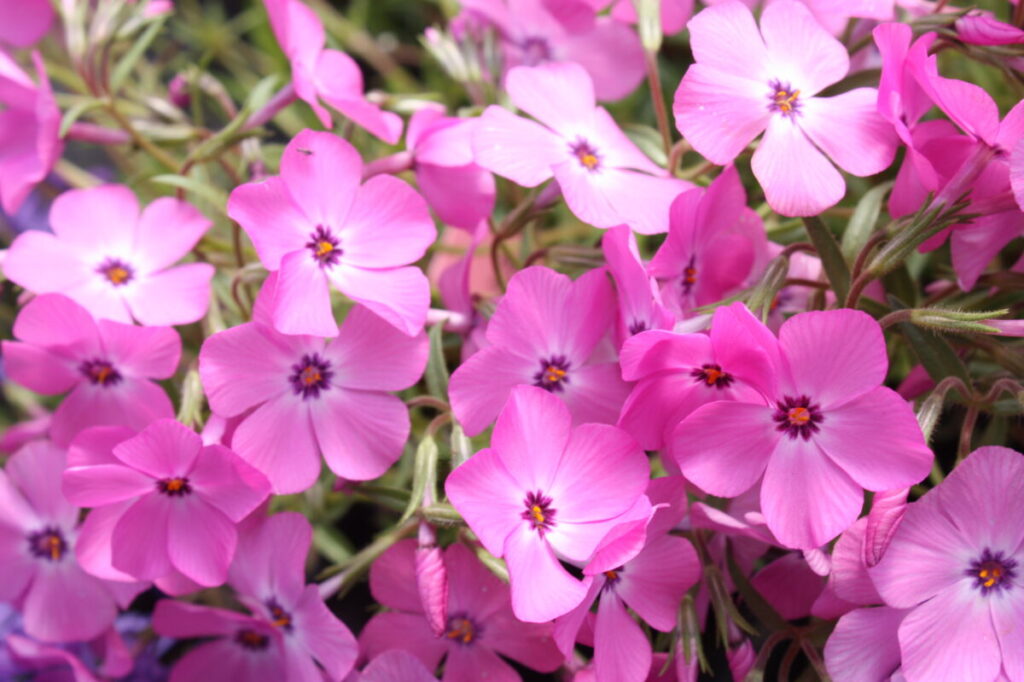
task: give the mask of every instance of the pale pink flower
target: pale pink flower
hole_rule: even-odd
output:
[[[52,3],[48,0],[8,0],[0,3],[0,41],[5,42],[17,47],[27,47],[34,44],[44,36],[50,28],[55,14]]]

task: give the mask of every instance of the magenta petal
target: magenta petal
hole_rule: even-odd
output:
[[[284,180],[275,176],[259,182],[242,185],[233,190],[228,200],[227,211],[229,217],[238,222],[252,241],[260,260],[267,269],[275,271],[280,268],[281,259],[290,252],[303,250],[315,228],[315,224],[304,214],[290,194]]]
[[[901,659],[897,632],[906,612],[886,607],[867,609],[859,609],[841,617],[824,647],[825,663],[830,675],[835,682],[861,682],[865,680],[885,680],[899,667]]]
[[[11,245],[3,264],[3,272],[8,279],[36,293],[65,293],[82,286],[97,275],[83,260],[82,254],[74,247],[63,242],[53,234],[32,230],[19,234]]]
[[[44,0],[27,0],[22,2],[4,5],[0,12],[0,39],[17,47],[30,47],[46,34],[52,23],[55,14],[52,5]]]
[[[340,247],[343,251],[342,260],[361,268],[386,268],[403,266],[419,260],[436,238],[436,232],[426,203],[422,197],[406,183],[390,175],[376,175],[359,188],[343,226],[339,226]]]
[[[117,610],[113,599],[99,580],[86,574],[73,562],[66,562],[58,568],[38,574],[26,594],[23,609],[24,626],[27,633],[41,640],[66,642],[71,640],[84,641],[98,636],[113,623]]]
[[[320,596],[316,585],[307,585],[293,612],[296,638],[299,644],[321,664],[330,679],[339,680],[345,677],[352,668],[359,652],[355,638],[345,625],[327,608]]]
[[[398,143],[402,132],[402,118],[395,113],[383,111],[380,106],[365,100],[363,93],[362,74],[357,63],[346,54],[337,50],[325,49],[318,56],[315,67],[315,77],[317,94],[329,105],[372,134],[387,143],[393,145]]]
[[[858,88],[833,97],[803,99],[799,124],[814,144],[842,169],[856,176],[868,176],[882,171],[892,163],[895,154],[897,140],[891,124],[879,116],[877,109],[878,92],[872,88]]]
[[[112,562],[112,538],[115,527],[127,509],[134,503],[129,500],[117,504],[109,505],[92,510],[79,528],[79,533],[75,543],[76,558],[80,566],[88,573],[104,580],[125,583],[133,581],[133,577],[114,568]]]
[[[237,539],[236,527],[222,512],[195,495],[171,501],[168,522],[167,552],[172,565],[187,577],[206,587],[216,586],[225,583],[228,568],[234,555]]]
[[[305,130],[293,138],[286,148],[281,161],[281,175],[295,201],[314,224],[330,229],[339,229],[349,213],[359,187],[363,161],[352,145],[332,133]]]
[[[435,637],[422,614],[413,614],[394,612],[384,612],[376,615],[365,625],[360,633],[359,641],[361,648],[367,657],[372,658],[386,651],[400,649],[412,654],[431,670],[435,669],[447,650],[447,643]]]
[[[20,598],[37,573],[37,561],[24,550],[26,537],[22,529],[0,524],[0,559],[3,563],[4,569],[4,579],[0,584],[0,599],[4,602],[14,602]],[[9,499],[5,499],[4,480],[0,477],[0,501],[6,504]]]
[[[832,571],[829,577],[831,587],[839,599],[858,605],[868,605],[877,604],[883,601],[870,577],[867,566],[864,561],[864,552],[865,532],[868,522],[866,518],[862,518],[845,531],[835,543],[831,557]]]
[[[595,626],[594,657],[595,669],[600,679],[615,680],[644,680],[651,667],[652,652],[650,643],[640,627],[627,613],[625,607],[614,591],[610,590],[601,595]]]
[[[330,469],[343,478],[351,480],[370,480],[381,476],[401,455],[410,430],[410,422],[406,406],[402,400],[392,395],[366,391],[355,391],[332,387],[317,400],[310,402],[309,413],[320,449]]]
[[[369,583],[371,593],[376,601],[389,608],[405,612],[423,614],[423,608],[416,581],[415,558],[418,543],[413,539],[406,539],[395,544],[374,561],[370,568]],[[453,548],[462,546],[453,544]]]
[[[569,612],[579,604],[586,595],[587,589],[585,585],[571,576],[561,565],[548,545],[528,524],[520,523],[505,541],[503,554],[509,570],[512,605],[513,612],[519,620],[536,623],[548,621]]]
[[[404,390],[417,382],[423,373],[427,362],[428,342],[425,333],[410,337],[400,332],[363,306],[356,306],[350,310],[338,332],[337,338],[326,347],[324,354],[338,369],[338,376],[343,377],[340,381],[346,388],[370,390]]]
[[[622,570],[615,591],[637,614],[653,627],[665,633],[675,628],[679,604],[688,589],[696,583],[701,573],[701,564],[693,547],[685,538],[665,535],[652,541],[631,561]]]
[[[802,97],[811,97],[827,86],[840,80],[846,75],[849,68],[849,57],[845,47],[822,27],[805,4],[797,2],[777,2],[766,7],[762,14],[760,24],[766,48],[770,56],[771,69],[775,78],[799,84]]]
[[[663,448],[666,439],[679,422],[703,403],[693,378],[687,374],[676,372],[642,380],[635,384],[629,396],[623,405],[617,425],[630,433],[645,450],[657,450]]]
[[[205,315],[209,306],[211,289],[210,283],[215,271],[212,265],[205,263],[190,263],[161,272],[147,275],[136,282],[130,294],[126,294],[127,304],[134,318],[142,325],[181,325],[196,322]]]
[[[593,80],[596,99],[604,101],[614,101],[628,96],[644,78],[644,57],[642,47],[635,32],[621,22],[609,16],[596,17],[593,29],[584,33],[570,32],[562,44],[566,55],[565,59],[583,65]]]
[[[63,475],[62,491],[69,501],[80,507],[95,507],[107,505],[130,499],[154,491],[154,479],[134,469],[120,465],[111,465],[72,467],[65,471]]]
[[[141,580],[151,580],[164,576],[173,570],[168,554],[168,526],[173,500],[155,492],[143,497],[128,508],[114,526],[111,538],[111,564],[117,570]]]
[[[60,477],[66,464],[66,455],[64,450],[47,441],[35,441],[25,445],[9,458],[4,470],[10,483],[18,492],[13,495],[6,495],[9,499],[21,495],[34,512],[48,521],[64,526],[73,526],[77,520],[79,510],[67,501],[60,492]],[[16,523],[21,515],[16,512],[12,515]],[[17,501],[12,499],[15,508],[22,506]]]
[[[179,336],[173,329],[166,327],[140,327],[107,320],[98,320],[97,326],[109,360],[124,374],[130,373],[135,376],[156,379],[170,378],[177,368],[181,353],[181,341]]]
[[[302,399],[288,393],[265,403],[244,419],[235,432],[231,442],[233,450],[268,478],[276,494],[287,494],[303,491],[312,485],[320,471],[320,458],[309,416],[309,407]]]
[[[486,449],[478,452],[449,475],[445,483],[445,490],[453,505],[465,519],[488,551],[497,556],[501,556],[507,536],[519,527],[528,527],[522,522],[523,498],[527,491],[522,490],[505,467],[497,451]]]
[[[989,600],[978,597],[978,593],[965,581],[941,591],[931,599],[910,611],[899,626],[899,639],[904,673],[909,680],[995,680],[1000,670],[1000,653],[999,644],[993,624]]]
[[[798,314],[784,323],[779,332],[779,343],[792,379],[791,385],[781,387],[799,394],[808,395],[826,411],[864,395],[881,384],[888,368],[886,348],[881,328],[876,321],[863,312],[847,309]]]
[[[220,445],[203,446],[193,467],[189,473],[189,481],[194,491],[234,522],[240,522],[249,514],[266,498],[270,491],[269,483],[264,475],[248,464],[233,452]]]
[[[481,679],[494,680],[498,682],[514,682],[521,678],[514,668],[502,659],[492,650],[484,646],[460,647],[456,646],[450,649],[446,660],[443,678],[444,682],[476,682]]]
[[[402,650],[391,650],[383,653],[373,659],[363,670],[359,678],[360,682],[393,682],[398,679],[407,682],[436,682],[436,678],[430,673],[416,657]]]
[[[535,122],[519,117],[500,107],[491,106],[486,109],[473,133],[473,145],[475,162],[482,167],[525,187],[534,187],[552,177],[552,167],[566,158],[565,140]]]
[[[416,178],[417,184],[424,197],[442,223],[470,230],[494,212],[496,190],[494,177],[491,173],[474,164],[469,164],[457,167],[449,167],[418,162],[416,169]]]
[[[70,190],[63,193],[54,200],[50,214],[50,222],[54,232],[61,240],[80,248],[86,253],[95,253],[98,246],[119,253],[131,253],[134,243],[136,224],[139,217],[139,204],[131,189],[122,185],[104,185],[96,187]]]
[[[290,252],[282,258],[275,298],[273,318],[275,328],[282,333],[292,335],[311,335],[323,337],[337,336],[337,326],[331,309],[330,292],[326,271],[306,250]]]
[[[329,271],[330,279],[339,290],[355,301],[362,304],[389,323],[410,336],[414,336],[422,330],[430,300],[430,285],[422,271],[416,267],[407,267],[379,270],[363,269],[342,264]]]
[[[779,439],[770,408],[761,405],[729,402],[715,402],[700,407],[681,422],[675,429],[670,440],[672,451],[686,477],[701,488],[715,495],[733,497],[753,486],[761,476]]]
[[[59,350],[60,354],[76,360],[83,356],[100,353],[101,346],[95,321],[86,309],[65,296],[58,294],[45,294],[36,297],[24,306],[15,320],[13,331],[14,337],[29,344],[46,348],[67,347]]]
[[[213,223],[194,207],[183,201],[167,197],[162,197],[155,200],[144,209],[140,218],[136,232],[135,254],[141,263],[148,270],[159,270],[172,265],[188,253]]]
[[[826,454],[860,485],[868,490],[879,491],[907,487],[920,481],[928,475],[933,461],[933,454],[926,444],[910,405],[891,389],[879,387],[840,407],[829,411],[820,432],[812,437]]]
[[[11,341],[2,341],[2,351],[5,373],[11,381],[43,395],[53,395],[66,392],[82,380],[82,375],[72,363],[48,350],[30,344]]]
[[[550,494],[556,475],[565,461],[563,454],[570,441],[571,417],[563,402],[552,393],[533,387],[520,386],[513,389],[495,425],[491,441],[492,448],[498,453],[504,466],[522,491],[538,489]]]
[[[202,446],[202,442],[199,436],[176,420],[167,419],[155,422],[138,435],[117,445],[113,450],[113,454],[123,463],[157,479],[187,475],[191,470]]]
[[[65,445],[85,428],[104,425],[125,426],[138,431],[156,419],[172,419],[174,415],[172,404],[162,388],[152,382],[125,377],[117,386],[110,389],[82,382],[71,392],[54,413],[50,436],[56,444]]]
[[[768,462],[761,492],[761,507],[769,529],[784,546],[803,549],[810,549],[820,547],[846,529],[855,521],[863,503],[863,490],[824,454],[814,442],[782,435]]]
[[[239,528],[239,537],[235,557],[229,572],[229,581],[238,593],[260,599],[267,595],[279,595],[284,599],[296,601],[305,586],[305,563],[312,539],[312,528],[304,516],[296,512],[284,511],[265,517],[258,512],[251,515]]]
[[[302,357],[305,345],[251,323],[237,326],[215,334],[206,339],[199,353],[199,373],[212,410],[221,416],[233,417],[260,403],[289,392],[290,387],[286,380],[293,371],[290,367]]]
[[[508,398],[510,392],[514,386],[533,383],[533,375],[538,371],[538,363],[497,346],[489,346],[478,351],[461,364],[452,375],[449,390],[453,413],[468,436],[476,436],[495,420]]]
[[[845,183],[841,175],[823,154],[812,143],[794,120],[781,116],[772,116],[765,135],[752,158],[752,168],[755,176],[764,190],[769,205],[778,213],[788,216],[806,216],[815,215],[837,203],[845,194]]]

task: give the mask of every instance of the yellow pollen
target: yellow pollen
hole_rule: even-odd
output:
[[[55,535],[51,534],[45,540],[51,559],[56,560],[60,558],[61,554],[61,539]]]
[[[556,383],[563,379],[567,374],[566,370],[549,365],[545,371],[547,382]]]
[[[461,640],[464,644],[468,644],[472,642],[475,636],[473,625],[468,619],[461,618],[453,620],[451,629],[446,634],[447,638],[455,640]]]
[[[317,244],[316,248],[315,255],[319,257],[322,257],[328,254],[334,250],[334,245],[328,241],[324,240],[320,240]]]
[[[240,637],[244,644],[254,647],[258,647],[263,645],[265,641],[264,636],[256,632],[247,630],[240,633]]]
[[[610,571],[605,571],[604,574],[609,580],[614,580],[618,579],[618,573],[614,570],[608,570]]]
[[[300,378],[304,385],[309,386],[316,384],[322,380],[322,376],[319,370],[314,367],[308,367],[302,370]]]
[[[112,374],[112,368],[108,366],[102,365],[97,369],[93,369],[93,374],[97,382],[101,384],[105,384]]]
[[[803,425],[810,421],[811,415],[809,410],[805,407],[793,407],[788,414],[788,418],[791,424],[796,425]]]
[[[593,170],[598,166],[599,162],[597,156],[592,153],[582,151],[577,155],[581,164],[589,170]]]
[[[710,386],[716,384],[720,380],[724,373],[720,370],[711,367],[704,369],[705,374],[705,378],[706,384]]]
[[[541,524],[545,523],[545,519],[542,508],[537,505],[533,505],[530,509],[533,518],[537,524]]]
[[[166,481],[165,487],[167,492],[179,492],[184,488],[185,482],[182,478],[174,478]]]
[[[124,283],[130,277],[130,273],[125,268],[118,266],[113,266],[108,268],[105,274],[110,282],[116,285]]]
[[[784,90],[780,90],[776,92],[775,99],[775,103],[783,113],[787,113],[791,111],[795,102],[800,94],[800,90],[795,90],[791,93]]]
[[[698,272],[695,268],[691,267],[687,267],[684,271],[684,279],[685,283],[690,284],[695,284],[697,280],[697,276]]]
[[[977,575],[984,581],[983,586],[987,588],[990,588],[998,584],[1002,576],[1002,569],[999,567],[990,568],[982,568]]]

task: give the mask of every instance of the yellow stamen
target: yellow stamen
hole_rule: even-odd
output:
[[[589,170],[593,170],[598,166],[599,162],[597,156],[592,153],[586,152],[579,152],[578,157],[581,164]]]
[[[167,492],[178,492],[182,490],[185,485],[185,481],[180,478],[174,478],[167,481],[165,487]]]
[[[125,268],[118,266],[115,266],[108,268],[105,274],[110,282],[116,285],[122,284],[129,279],[130,273]]]
[[[783,113],[787,113],[791,111],[800,93],[800,90],[795,90],[791,93],[784,90],[780,90],[776,92],[775,99],[775,103]]]
[[[319,383],[322,379],[322,375],[318,369],[314,367],[308,367],[302,370],[300,378],[304,385],[309,386]]]
[[[796,425],[803,425],[810,421],[811,415],[809,410],[805,407],[794,407],[789,411],[788,416],[790,423]]]
[[[469,644],[473,641],[475,634],[472,623],[467,619],[462,618],[453,620],[451,628],[446,634],[447,639],[460,640],[465,644]]]
[[[551,383],[556,383],[564,378],[567,374],[566,370],[549,365],[545,371],[546,375],[546,380]]]
[[[317,241],[317,244],[315,254],[316,256],[321,257],[325,256],[334,250],[334,245],[328,241],[324,240]]]
[[[706,384],[710,386],[716,384],[720,380],[724,373],[724,372],[713,367],[709,367],[704,369]]]
[[[60,538],[52,534],[46,538],[46,542],[51,559],[56,560],[61,557],[62,545]]]
[[[687,267],[684,271],[684,282],[691,285],[697,283],[697,276],[698,272],[695,268],[691,267]]]
[[[537,524],[541,524],[545,523],[545,519],[542,508],[537,505],[533,505],[530,509],[533,518]]]
[[[618,579],[618,574],[617,572],[613,570],[608,570],[610,571],[605,571],[604,574],[609,580],[614,580]]]

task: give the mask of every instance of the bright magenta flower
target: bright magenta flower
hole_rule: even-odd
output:
[[[425,201],[408,184],[388,175],[375,176],[360,186],[362,160],[353,146],[332,134],[306,130],[293,138],[283,153],[280,176],[235,188],[228,201],[228,212],[248,233],[265,268],[280,275],[272,313],[275,328],[287,334],[306,334],[330,337],[338,333],[331,309],[329,284],[412,337],[422,329],[430,299],[429,284],[421,269],[406,266],[420,259],[434,240],[436,233]]]
[[[6,42],[17,47],[27,47],[35,43],[46,34],[51,25],[55,14],[53,6],[49,0],[20,0],[16,2],[6,2],[0,3],[0,41]]]

